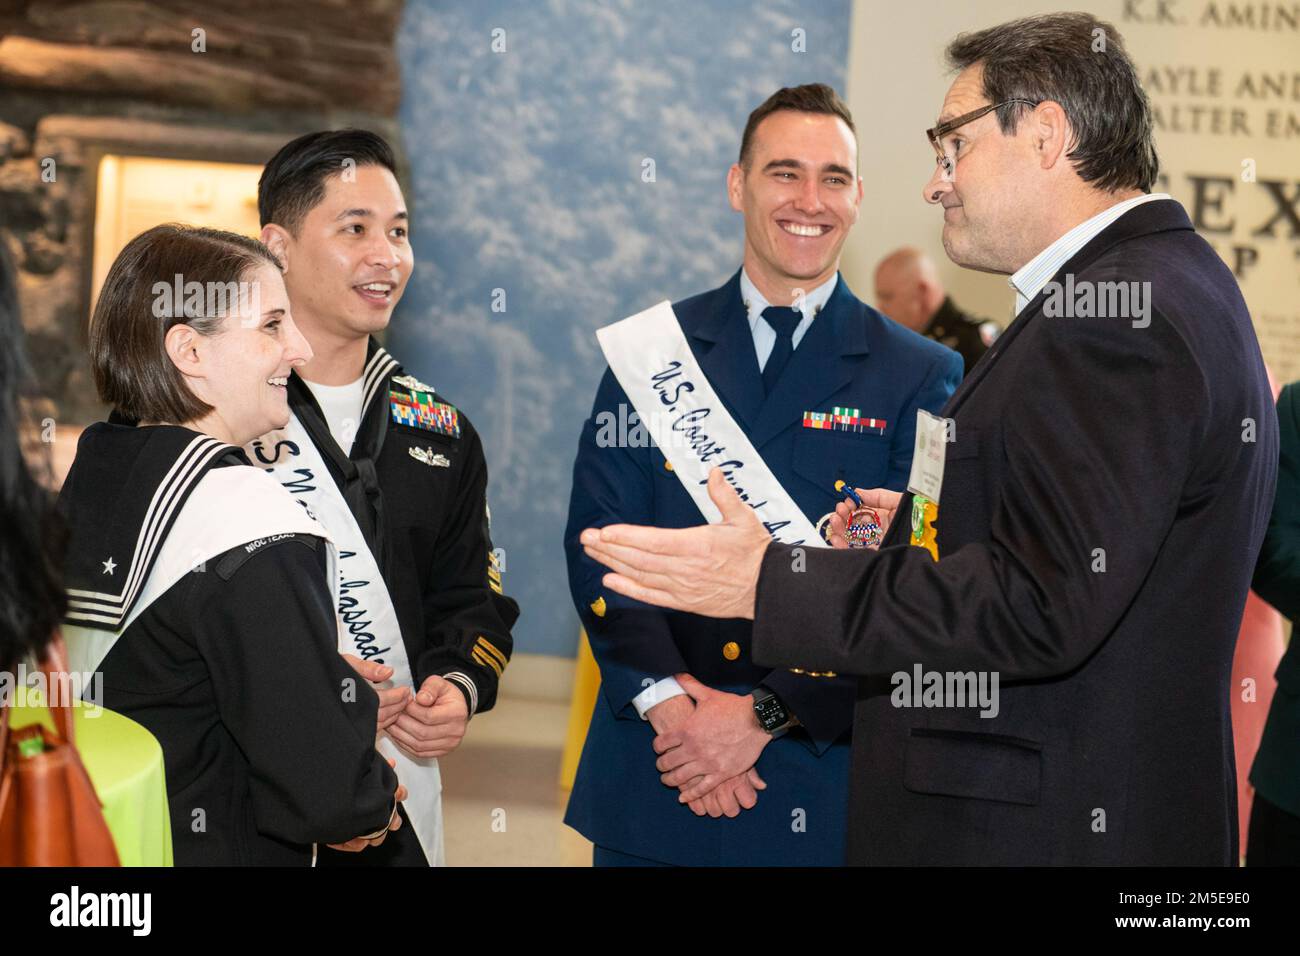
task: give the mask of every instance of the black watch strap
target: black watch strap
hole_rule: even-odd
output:
[[[775,738],[783,735],[794,723],[793,717],[779,696],[769,688],[760,684],[753,692],[754,708],[755,714],[761,727]]]

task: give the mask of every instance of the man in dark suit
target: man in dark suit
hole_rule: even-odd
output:
[[[725,522],[687,531],[607,527],[581,535],[588,552],[614,569],[606,585],[660,606],[755,618],[754,657],[763,663],[860,675],[853,734],[850,860],[878,864],[1236,864],[1237,820],[1228,692],[1233,645],[1274,492],[1278,447],[1276,415],[1250,317],[1232,276],[1173,200],[1148,194],[1157,172],[1149,105],[1115,28],[1082,13],[1028,18],[957,38],[947,54],[957,73],[931,137],[939,164],[924,197],[944,207],[944,248],[958,264],[1010,275],[1019,315],[950,400],[913,485],[880,551],[809,552],[804,573],[792,573],[789,548],[765,542],[718,474],[709,478]],[[992,689],[991,706],[971,707],[974,684]]]
[[[1247,866],[1300,866],[1300,646],[1293,627],[1291,641],[1276,670],[1277,686],[1249,779],[1256,790],[1252,808],[1246,858]],[[1300,381],[1285,386],[1277,403],[1281,449],[1277,496],[1253,579],[1254,590],[1294,623],[1300,619]]]
[[[594,842],[596,865],[660,863],[684,865],[838,865],[844,861],[849,748],[855,682],[757,666],[751,658],[750,622],[671,614],[622,598],[601,585],[602,567],[583,554],[577,535],[589,525],[636,521],[673,529],[700,523],[702,514],[672,467],[680,452],[638,438],[639,418],[615,372],[606,370],[582,436],[575,466],[566,542],[571,589],[603,678],[565,820]],[[730,203],[745,216],[744,267],[722,287],[675,304],[674,313],[701,371],[777,480],[812,524],[835,509],[837,480],[902,489],[910,469],[917,409],[938,410],[961,378],[959,356],[891,322],[856,298],[837,273],[841,247],[857,215],[862,192],[851,116],[834,91],[821,84],[781,90],[752,113],[728,179]]]

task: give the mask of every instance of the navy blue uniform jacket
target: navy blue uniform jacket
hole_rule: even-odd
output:
[[[571,590],[603,678],[565,821],[600,846],[664,862],[686,865],[834,865],[843,864],[853,681],[817,678],[757,666],[750,657],[750,623],[662,611],[616,595],[600,584],[606,569],[585,557],[577,539],[584,528],[624,522],[670,527],[699,525],[704,519],[656,446],[600,447],[601,427],[610,435],[634,413],[623,390],[607,369],[579,443],[565,542]],[[912,459],[917,408],[940,409],[962,377],[961,356],[892,322],[853,296],[842,278],[794,352],[772,394],[766,399],[737,273],[725,286],[673,305],[675,313],[706,376],[781,484],[814,524],[841,499],[833,490],[838,477],[860,487],[904,488]],[[651,724],[641,719],[631,702],[651,682],[685,671],[707,685],[734,693],[749,693],[761,682],[775,690],[804,725],[767,745],[756,766],[767,785],[754,808],[733,819],[697,818],[658,777]],[[858,408],[862,416],[885,420],[884,432],[804,429],[804,412],[828,412],[835,406]],[[730,642],[740,649],[733,661],[722,652]],[[598,617],[590,606],[603,596],[604,614]]]

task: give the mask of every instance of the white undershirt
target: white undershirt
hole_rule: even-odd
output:
[[[332,436],[346,456],[350,453],[361,419],[363,399],[363,376],[348,385],[330,386],[304,380],[319,404]]]

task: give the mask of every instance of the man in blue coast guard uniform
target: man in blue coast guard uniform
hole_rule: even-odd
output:
[[[595,865],[838,865],[844,862],[850,732],[855,684],[836,675],[759,668],[750,659],[751,623],[663,611],[622,597],[601,586],[606,568],[585,557],[577,538],[582,529],[622,522],[683,528],[701,523],[701,511],[656,443],[638,440],[637,414],[616,373],[607,369],[581,436],[565,540],[571,589],[603,678],[565,821],[595,843]],[[838,274],[840,252],[862,200],[853,121],[841,99],[826,85],[781,89],[750,115],[728,183],[730,204],[745,215],[744,268],[721,287],[672,306],[699,370],[760,457],[774,480],[813,525],[842,499],[837,479],[852,487],[904,489],[912,460],[918,408],[937,413],[962,377],[961,357],[889,320],[856,298]]]

